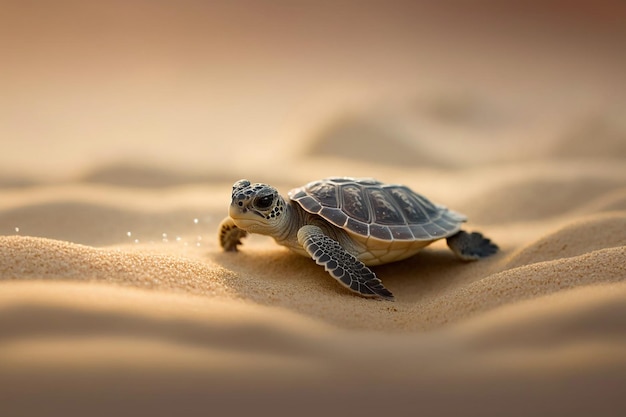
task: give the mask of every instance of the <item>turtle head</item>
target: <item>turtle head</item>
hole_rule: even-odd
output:
[[[285,202],[276,189],[269,185],[260,183],[252,184],[247,180],[243,179],[238,181],[233,185],[232,192],[232,198],[229,210],[229,214],[238,228],[254,233],[258,233],[268,235],[275,235],[280,233],[281,227],[285,222]]]

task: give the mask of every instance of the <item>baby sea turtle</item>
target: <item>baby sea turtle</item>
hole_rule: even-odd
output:
[[[468,233],[461,230],[461,224],[467,220],[465,216],[433,203],[405,186],[385,184],[373,179],[365,178],[335,177],[312,182],[289,192],[289,202],[285,201],[272,186],[242,179],[233,185],[229,216],[220,224],[219,241],[225,251],[235,251],[248,232],[271,236],[280,244],[299,254],[312,258],[344,286],[366,297],[376,297],[393,300],[393,294],[383,286],[382,282],[368,266],[372,266],[406,259],[438,239],[446,238],[449,248],[462,260],[475,260],[497,253],[498,247],[479,233]]]

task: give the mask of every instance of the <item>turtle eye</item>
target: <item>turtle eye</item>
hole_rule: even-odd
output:
[[[254,206],[260,209],[266,209],[268,208],[272,205],[274,197],[272,194],[264,196],[258,197],[254,200]]]

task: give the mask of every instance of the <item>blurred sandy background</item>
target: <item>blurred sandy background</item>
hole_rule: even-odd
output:
[[[318,415],[322,413],[425,415],[624,415],[626,378],[626,81],[626,7],[619,1],[476,2],[324,1],[0,1],[0,408],[2,415],[150,415],[237,413]],[[502,254],[480,263],[460,264],[440,243],[407,261],[375,269],[399,300],[394,304],[361,299],[346,292],[307,259],[290,254],[266,238],[250,237],[238,255],[223,254],[216,245],[215,228],[227,211],[231,183],[240,178],[273,183],[284,192],[310,180],[333,175],[368,176],[404,184],[470,217],[468,228],[481,230],[501,246]]]
[[[461,113],[464,109],[440,108],[468,105],[467,100],[485,106],[483,118],[497,119],[491,130],[484,128],[491,120],[470,120],[472,130],[483,129],[477,136],[500,148],[509,135],[537,129],[563,128],[563,123],[584,123],[586,117],[602,116],[624,102],[624,11],[619,2],[444,2],[438,6],[425,2],[213,1],[45,2],[3,1],[0,25],[2,53],[0,135],[5,146],[0,161],[5,174],[64,178],[110,164],[126,162],[164,167],[190,167],[201,171],[240,172],[263,163],[272,166],[298,154],[304,144],[336,119],[358,112],[387,110],[400,118],[398,105],[412,117],[438,117],[445,111]],[[504,149],[511,153],[529,140],[519,140]],[[245,154],[227,158],[236,149],[246,149]],[[434,142],[429,136],[418,137],[424,142]],[[439,135],[443,141],[459,135]],[[431,113],[419,108],[427,103]]]

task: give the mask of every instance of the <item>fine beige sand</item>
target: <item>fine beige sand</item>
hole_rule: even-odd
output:
[[[0,416],[220,415],[626,416],[626,94],[616,35],[624,35],[611,8],[561,10],[559,6],[490,12],[484,7],[466,21],[466,9],[371,8],[285,10],[272,2],[279,29],[233,6],[206,10],[201,6],[157,6],[145,17],[143,6],[65,6],[52,22],[14,4],[3,26],[19,34],[13,58],[1,104],[9,120],[0,131]],[[373,268],[397,299],[393,302],[365,299],[349,293],[309,259],[293,254],[262,235],[247,237],[239,253],[222,253],[217,242],[217,226],[227,212],[232,183],[241,178],[274,184],[282,193],[311,180],[333,175],[366,176],[405,185],[469,217],[466,229],[481,231],[501,246],[498,255],[471,264],[460,261],[439,241],[408,260]],[[251,42],[262,54],[230,54],[215,33],[242,49]],[[354,19],[353,34],[334,44],[347,14]],[[193,58],[207,52],[219,57],[220,72],[212,72],[213,61]],[[47,39],[57,46],[58,59],[43,52]],[[222,22],[221,16],[242,18],[236,30]],[[442,31],[442,21],[457,25],[457,31]],[[242,67],[259,69],[247,79]],[[92,22],[93,31],[73,22]],[[386,36],[370,37],[371,27]],[[374,46],[360,50],[364,38]]]

